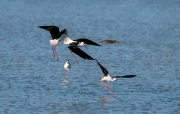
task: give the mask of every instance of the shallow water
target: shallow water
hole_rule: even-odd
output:
[[[8,0],[0,2],[0,47],[0,58],[0,112],[7,114],[25,114],[23,113],[32,114],[38,113],[47,114],[54,114],[61,113],[65,114],[74,113],[83,113],[118,114],[120,113],[125,114],[129,113],[137,114],[144,113],[149,114],[151,113],[176,114],[180,113],[180,79],[179,75],[180,63],[180,39],[180,17],[178,14],[180,10],[180,2],[177,0],[172,1],[166,0],[154,1],[156,0],[146,0],[126,1],[122,0],[88,1],[79,0],[75,1],[60,0],[54,0],[50,1],[46,0],[42,1],[33,0],[29,1],[20,0],[12,1]],[[136,74],[137,77],[129,79],[120,79],[116,82],[110,83],[111,88],[114,92],[114,95],[103,89],[103,86],[98,84],[99,79],[103,74],[95,61],[82,60],[79,56],[75,55],[79,61],[78,65],[70,54],[67,45],[63,45],[62,41],[57,47],[60,62],[55,61],[49,42],[51,36],[47,31],[37,28],[41,25],[56,25],[62,29],[66,28],[69,33],[69,37],[76,39],[81,37],[85,37],[99,43],[103,40],[108,39],[118,40],[119,44],[113,44],[109,45],[101,44],[102,47],[88,46],[88,49],[82,47],[87,53],[98,60],[108,70],[111,75],[117,75]],[[72,66],[69,75],[69,83],[63,83],[66,73],[63,65],[68,58]]]

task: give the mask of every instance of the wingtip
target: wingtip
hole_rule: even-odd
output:
[[[37,26],[40,28],[45,29],[45,27],[43,26]]]
[[[138,76],[136,75],[130,75],[133,77]]]

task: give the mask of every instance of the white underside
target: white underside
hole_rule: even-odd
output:
[[[66,70],[70,70],[71,66],[70,63],[66,63],[65,62],[64,67]]]
[[[55,39],[53,40],[51,40],[49,41],[51,45],[58,45],[59,41],[60,40]]]
[[[51,45],[55,45],[53,46],[58,45],[58,43],[62,40],[68,36],[64,34],[62,34],[60,38],[51,40],[49,41]]]
[[[103,81],[101,82],[105,81],[109,82],[112,81],[112,77],[108,74],[108,76],[105,76],[100,79],[100,81]]]
[[[73,42],[76,42],[72,40],[68,37],[67,36],[64,40],[64,44],[69,44]]]

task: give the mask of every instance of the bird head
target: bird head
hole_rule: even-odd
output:
[[[111,81],[117,81],[116,78],[117,77],[112,77]]]
[[[78,47],[85,46],[86,49],[88,49],[85,44],[84,42],[79,42],[78,45]]]
[[[85,45],[85,43],[83,42],[79,42],[78,45],[80,47]]]
[[[66,60],[66,63],[70,62],[68,61],[70,60]]]

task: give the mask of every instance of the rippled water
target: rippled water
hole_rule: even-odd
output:
[[[178,15],[180,10],[180,2],[177,0],[169,1],[171,0],[135,0],[137,1],[125,0],[86,1],[80,0],[74,1],[60,0],[43,1],[31,0],[32,1],[16,0],[13,1],[7,0],[0,3],[0,53],[0,112],[7,114],[26,114],[24,113],[33,114],[37,113],[48,114],[54,114],[61,113],[65,114],[74,113],[97,113],[104,114],[108,113],[113,114],[141,114],[159,113],[166,114],[176,114],[180,113],[180,79],[179,75],[180,65],[180,19],[180,15]],[[98,60],[108,70],[111,75],[117,75],[136,74],[137,77],[129,79],[120,79],[116,82],[110,83],[111,88],[114,92],[114,95],[102,88],[104,87],[98,84],[99,79],[103,74],[95,61],[84,60],[76,55],[79,61],[78,65],[70,54],[67,45],[63,45],[62,41],[57,47],[60,62],[55,61],[49,42],[51,36],[47,31],[37,28],[41,25],[54,25],[59,26],[61,30],[65,28],[67,29],[71,38],[76,39],[81,37],[85,37],[99,43],[103,40],[108,39],[118,40],[120,43],[109,45],[101,44],[102,47],[88,46],[88,49],[81,47],[90,55]],[[66,74],[65,70],[63,67],[66,59],[69,59],[72,67],[69,73],[69,83],[64,83],[63,80]]]

